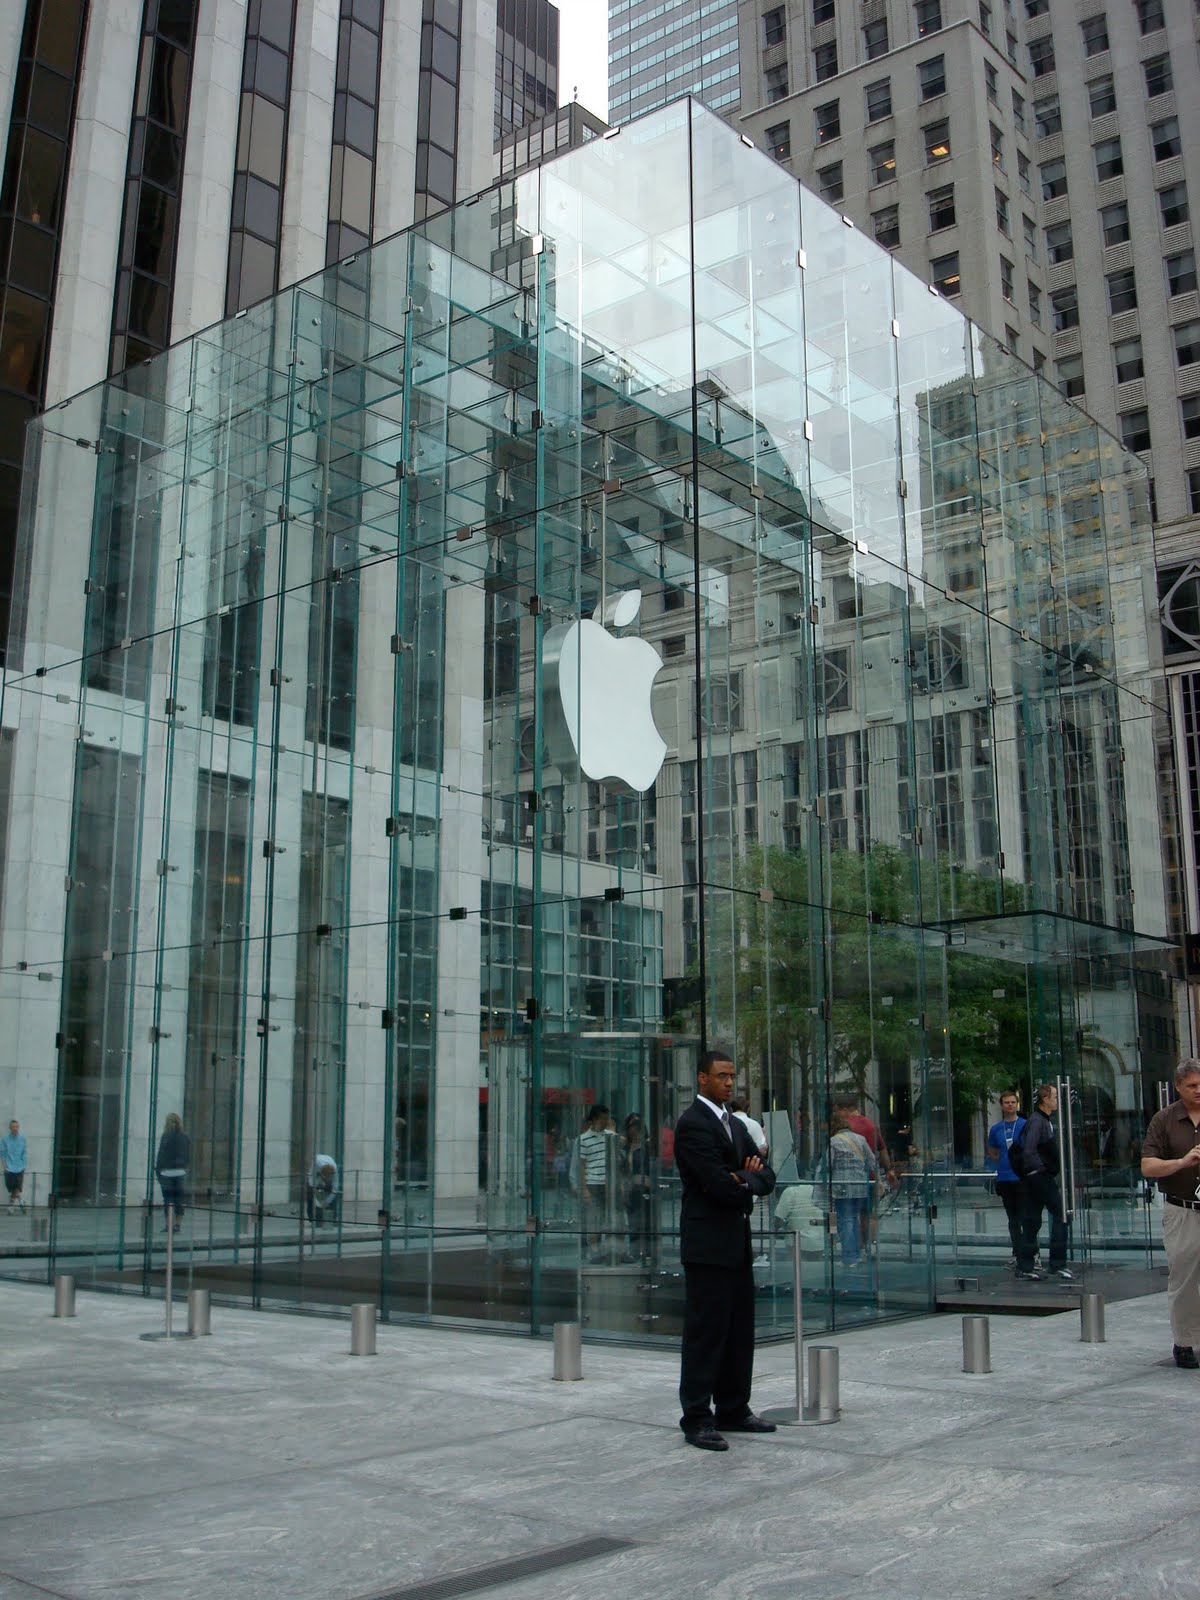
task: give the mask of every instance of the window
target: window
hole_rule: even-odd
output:
[[[986,37],[991,38],[992,32],[992,11],[990,5],[982,2],[979,7],[980,29]]]
[[[1048,262],[1052,265],[1062,264],[1073,259],[1073,244],[1072,227],[1069,220],[1046,227],[1045,232]]]
[[[1033,350],[1032,363],[1032,369],[1035,375],[1040,375],[1044,369],[1046,357],[1044,352],[1036,348]]]
[[[789,159],[791,154],[790,122],[783,123],[767,128],[765,134],[768,149],[772,156],[778,160]]]
[[[926,163],[934,164],[949,157],[951,153],[950,132],[948,119],[941,119],[923,129]]]
[[[1019,186],[1025,195],[1031,196],[1030,165],[1028,157],[1018,149],[1017,156],[1017,166]]]
[[[1113,345],[1113,352],[1116,380],[1118,384],[1136,381],[1144,376],[1144,365],[1141,338],[1137,336],[1118,341]]]
[[[1090,57],[1103,53],[1109,49],[1109,39],[1105,14],[1101,13],[1082,20],[1080,24],[1083,40],[1085,56]]]
[[[1002,255],[1000,261],[1000,280],[1003,298],[1009,303],[1013,303],[1014,293],[1014,271],[1012,262]]]
[[[770,48],[784,42],[787,36],[786,19],[786,8],[777,7],[765,12],[762,18],[763,28],[763,48]]]
[[[918,79],[921,101],[927,101],[946,92],[946,82],[944,56],[939,55],[918,63]]]
[[[990,144],[992,164],[1002,172],[1005,171],[1003,133],[992,123],[990,129]]]
[[[1117,272],[1106,275],[1106,281],[1110,314],[1114,316],[1136,308],[1137,304],[1137,295],[1134,269],[1124,269]]]
[[[1059,333],[1077,327],[1079,323],[1076,285],[1071,284],[1050,294],[1050,300],[1053,332]]]
[[[1042,328],[1042,302],[1041,291],[1031,280],[1027,280],[1027,296],[1031,321],[1035,327]]]
[[[874,240],[883,247],[889,249],[897,247],[900,243],[899,208],[894,204],[872,214]]]
[[[1014,89],[1011,92],[1013,116],[1016,128],[1023,133],[1027,132],[1026,117],[1026,103],[1023,96]]]
[[[1194,513],[1200,512],[1200,469],[1191,469],[1188,473],[1189,510]]]
[[[1164,187],[1159,193],[1159,202],[1163,228],[1170,228],[1187,222],[1190,216],[1186,184],[1182,182],[1177,182]]]
[[[767,69],[764,79],[768,103],[773,104],[786,97],[789,91],[788,67],[784,64]]]
[[[812,20],[815,27],[835,19],[835,0],[813,0],[812,11]]]
[[[1122,175],[1124,170],[1120,138],[1115,137],[1103,140],[1093,147],[1098,182],[1103,182]]]
[[[1171,91],[1173,87],[1173,78],[1170,58],[1166,55],[1161,55],[1142,62],[1147,96],[1151,98]]]
[[[1027,215],[1023,215],[1022,221],[1025,255],[1032,261],[1036,263],[1038,259],[1037,240],[1037,232],[1035,222]]]
[[[1033,19],[1047,13],[1049,8],[1049,0],[1025,0],[1025,12],[1028,19]]]
[[[1176,326],[1173,331],[1176,363],[1179,368],[1200,364],[1200,319],[1193,319]]]
[[[1168,295],[1172,297],[1195,291],[1197,287],[1197,277],[1194,250],[1189,249],[1166,258],[1164,264],[1166,271]]]
[[[997,225],[1000,231],[1007,236],[1011,236],[1009,204],[1007,196],[1001,190],[995,189],[995,208]]]
[[[866,116],[868,123],[880,120],[891,115],[892,108],[890,84],[890,79],[883,79],[865,86],[865,98]]]
[[[816,143],[820,145],[840,136],[840,104],[836,100],[814,108]]]
[[[1110,74],[1089,83],[1089,116],[1094,120],[1111,113],[1116,109],[1116,102],[1114,82]]]
[[[1062,127],[1059,97],[1054,95],[1034,101],[1035,136],[1039,138],[1050,137],[1060,132]]]
[[[872,187],[893,180],[895,176],[895,152],[894,141],[888,140],[868,150]]]
[[[1065,357],[1056,363],[1056,372],[1058,388],[1063,395],[1072,399],[1081,397],[1084,393],[1083,359],[1081,353]]]
[[[1018,51],[1017,36],[1011,30],[1006,32],[1006,52],[1010,61],[1014,67],[1017,65],[1018,57]]]
[[[984,65],[985,79],[985,88],[988,100],[994,105],[998,105],[998,71],[994,64],[986,61]]]
[[[1137,14],[1140,32],[1143,36],[1162,29],[1165,25],[1162,0],[1135,0],[1135,7]]]
[[[1062,157],[1040,165],[1041,191],[1043,200],[1047,201],[1065,196],[1067,192],[1067,182],[1065,161]]]
[[[1127,449],[1134,452],[1143,452],[1151,449],[1151,439],[1148,412],[1144,407],[1120,414],[1119,420],[1121,440]]]
[[[917,32],[922,37],[941,29],[942,21],[940,0],[917,0],[914,9]]]
[[[873,60],[887,53],[889,44],[887,19],[882,18],[868,24],[863,28],[864,54],[866,60]]]
[[[843,170],[841,161],[817,170],[818,191],[821,198],[829,204],[840,204],[844,196]]]
[[[930,232],[934,232],[954,225],[956,220],[954,188],[952,184],[932,190],[928,195]]]
[[[1150,126],[1150,131],[1154,162],[1158,163],[1179,155],[1182,151],[1177,117],[1170,117]]]
[[[1019,355],[1018,346],[1019,338],[1018,331],[1011,325],[1006,325],[1005,330],[1005,344],[1010,353],[1014,355]]]
[[[838,69],[837,43],[832,41],[817,47],[813,52],[813,60],[814,78],[816,82],[821,82],[837,75]]]
[[[1029,47],[1032,76],[1036,78],[1055,72],[1055,58],[1052,38],[1048,35],[1030,42]]]
[[[945,297],[955,297],[961,293],[961,283],[958,252],[954,252],[934,259],[931,263],[931,277],[933,285]]]
[[[1127,202],[1119,202],[1101,209],[1100,215],[1104,245],[1108,247],[1128,241],[1131,237]]]

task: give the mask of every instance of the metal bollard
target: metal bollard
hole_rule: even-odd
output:
[[[963,1369],[964,1373],[990,1373],[992,1369],[990,1358],[990,1333],[988,1316],[963,1316],[962,1323]]]
[[[351,1348],[350,1352],[352,1356],[372,1356],[376,1354],[376,1307],[374,1303],[358,1303],[351,1306]]]
[[[1099,1292],[1086,1292],[1081,1297],[1080,1307],[1081,1317],[1081,1342],[1101,1343],[1106,1342],[1104,1295]]]
[[[75,1280],[72,1275],[58,1274],[54,1281],[54,1307],[53,1316],[57,1318],[72,1318],[76,1316],[75,1297]]]
[[[211,1316],[210,1293],[207,1289],[193,1288],[188,1292],[188,1333],[192,1338],[211,1335]]]
[[[559,1322],[554,1324],[553,1332],[554,1340],[553,1377],[554,1381],[577,1381],[583,1379],[581,1325],[577,1322]]]
[[[839,1372],[839,1355],[838,1346],[809,1346],[807,1353],[807,1371],[809,1402],[804,1411],[803,1421],[813,1423],[834,1423],[840,1421]]]

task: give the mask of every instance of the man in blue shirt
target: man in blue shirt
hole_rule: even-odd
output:
[[[5,1180],[10,1207],[17,1206],[24,1211],[23,1188],[26,1165],[26,1138],[19,1130],[19,1122],[15,1118],[9,1123],[9,1132],[0,1139],[0,1160],[3,1164]]]
[[[1025,1125],[1025,1119],[1018,1114],[1019,1100],[1015,1091],[1007,1091],[1000,1096],[1001,1119],[990,1127],[987,1143],[987,1158],[996,1164],[996,1191],[1005,1208],[1013,1255],[1008,1265],[1015,1266],[1020,1246],[1022,1206],[1022,1194],[1020,1180],[1011,1168],[1008,1155],[1009,1149]]]

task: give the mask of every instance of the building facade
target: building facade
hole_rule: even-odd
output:
[[[616,125],[666,104],[684,94],[691,94],[718,112],[730,116],[739,105],[739,67],[738,0],[714,0],[713,4],[697,5],[694,0],[609,0],[609,120]]]
[[[494,5],[463,0],[403,6],[368,0],[11,0],[0,19],[0,124],[7,153],[0,203],[0,597],[8,612],[25,423],[39,411],[387,235],[491,181],[489,108],[496,67]]]
[[[559,106],[558,74],[559,66],[559,12],[549,0],[498,0],[496,11],[496,72],[494,138],[498,141],[530,122],[553,115]]]
[[[1070,1077],[1081,1173],[1100,1161],[1102,1124],[1130,1144],[1175,1050],[1154,754],[1163,719],[1146,472],[1114,438],[712,114],[685,100],[423,221],[48,411],[30,433],[18,609],[2,711],[15,736],[2,902],[0,1075],[52,1193],[53,1253],[113,1282],[144,1282],[157,1257],[145,1223],[162,1120],[178,1110],[192,1140],[187,1248],[222,1291],[292,1303],[377,1295],[387,1314],[462,1315],[540,1328],[579,1307],[595,1329],[671,1334],[679,1312],[672,1132],[702,1043],[726,1040],[769,1127],[777,1168],[819,1217],[831,1095],[856,1093],[912,1170],[866,1278],[846,1277],[821,1228],[806,1237],[814,1317],[824,1322],[931,1306],[938,1271],[976,1231],[955,1173],[972,1159],[958,1128],[999,1083]],[[1080,1214],[1078,1249],[1149,1248],[1133,1182]],[[611,1112],[604,1181],[581,1194],[575,1136],[596,1105]],[[762,1209],[764,1315],[786,1328],[792,1285]],[[318,1153],[340,1170],[336,1229],[316,1229],[308,1181]]]

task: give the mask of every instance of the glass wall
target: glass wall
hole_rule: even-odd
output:
[[[814,1327],[932,1307],[943,1274],[1008,1255],[1001,1208],[987,1193],[986,1126],[998,1090],[1068,1074],[1076,1088],[1081,1262],[1149,1248],[1130,1148],[1176,1050],[1156,766],[1163,730],[1145,474],[1114,440],[719,120],[686,100],[477,197],[57,408],[30,431],[20,609],[2,701],[12,779],[0,974],[13,1025],[0,1057],[42,1178],[46,1247],[84,1276],[144,1289],[163,1269],[155,1164],[165,1117],[178,1111],[191,1142],[181,1243],[188,1279],[250,1302],[312,1307],[377,1297],[385,1314],[482,1319],[539,1331],[567,1315],[621,1337],[675,1335],[682,1305],[672,1133],[706,1044],[731,1051],[782,1182],[756,1213],[762,1327],[786,1332],[793,1316],[791,1230],[798,1228]],[[891,1152],[893,1183],[863,1188],[866,1231],[855,1246],[830,1175],[831,1111],[849,1096]]]

